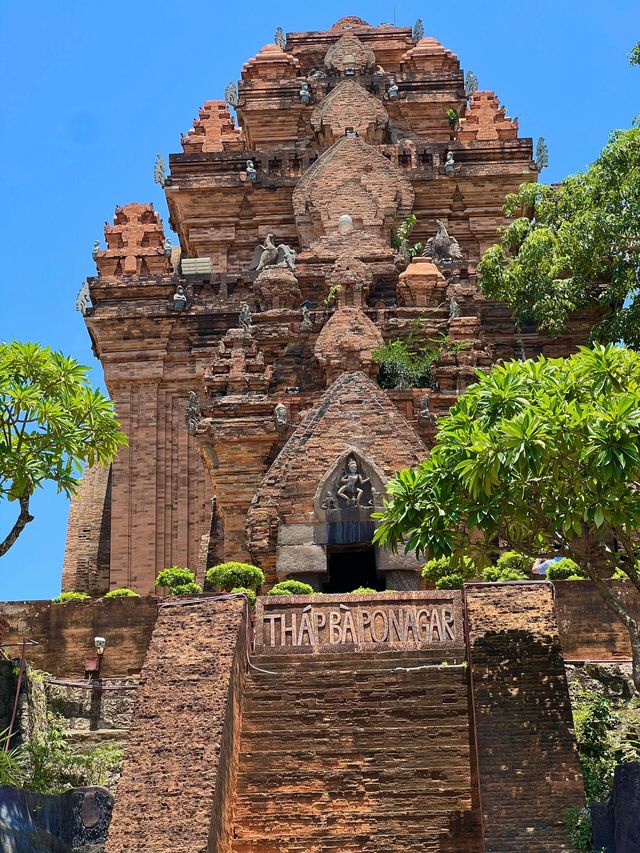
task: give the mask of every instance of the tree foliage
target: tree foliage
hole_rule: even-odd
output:
[[[33,517],[30,512],[30,500],[35,490],[48,480],[54,482],[60,492],[70,495],[75,491],[80,481],[83,461],[89,465],[110,463],[127,440],[120,429],[110,400],[88,383],[87,375],[88,369],[69,357],[34,343],[0,343],[0,499],[17,502],[19,509],[18,519],[0,544],[0,556],[7,552]]]
[[[569,177],[560,185],[523,184],[517,193],[507,196],[504,211],[512,221],[503,232],[502,241],[487,250],[479,265],[482,289],[488,296],[508,302],[520,325],[535,321],[540,330],[554,336],[562,332],[571,316],[578,310],[594,309],[597,320],[592,333],[593,341],[612,342],[622,340],[634,347],[640,346],[640,168],[640,127],[615,131],[598,158],[587,170]]]
[[[598,345],[591,349],[584,347],[571,358],[516,361],[498,365],[472,385],[440,423],[436,444],[430,456],[417,468],[400,471],[388,484],[388,497],[374,540],[395,549],[401,544],[434,558],[469,556],[478,562],[491,552],[497,539],[505,541],[511,549],[528,554],[549,553],[556,544],[560,555],[575,560],[595,584],[606,603],[624,623],[631,637],[634,659],[634,680],[640,686],[640,638],[636,621],[602,579],[597,566],[624,573],[640,591],[640,575],[636,567],[636,545],[640,531],[640,355],[623,347]]]

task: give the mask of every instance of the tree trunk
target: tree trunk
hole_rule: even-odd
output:
[[[19,498],[20,512],[18,517],[11,530],[6,537],[0,544],[0,556],[3,556],[15,542],[27,524],[32,521],[34,517],[29,512],[29,508],[30,494],[25,494]]]

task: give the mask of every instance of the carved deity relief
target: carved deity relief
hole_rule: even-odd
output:
[[[328,543],[349,544],[371,541],[375,526],[370,514],[379,508],[379,497],[382,492],[384,480],[382,475],[372,464],[363,462],[355,451],[347,451],[320,482],[314,503],[317,517],[327,522],[327,539]]]
[[[364,487],[370,484],[370,479],[363,476],[356,458],[352,456],[348,459],[346,468],[340,480],[342,485],[337,492],[337,496],[347,503],[348,506],[361,506],[361,501],[364,494]],[[373,505],[371,500],[369,505]]]

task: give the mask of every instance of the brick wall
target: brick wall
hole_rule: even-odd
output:
[[[591,581],[567,581],[554,583],[556,616],[564,657],[569,660],[606,660],[631,657],[630,638],[624,626],[612,611],[607,608]],[[615,593],[630,611],[636,619],[640,619],[640,595],[632,583],[628,582],[612,582]]]
[[[198,603],[161,608],[143,671],[106,851],[114,853],[225,853],[231,828],[227,794],[234,786],[235,749],[233,735],[240,722],[233,707],[237,701],[245,653],[244,602],[207,600]]]
[[[561,815],[567,806],[580,803],[583,798],[582,782],[573,732],[571,710],[560,642],[553,611],[553,590],[549,583],[495,585],[470,585],[465,588],[468,628],[468,652],[471,671],[471,696],[475,725],[477,761],[486,853],[556,853],[571,850]]]
[[[101,595],[109,590],[111,517],[111,468],[97,465],[91,468],[87,468],[78,491],[71,499],[62,576],[62,589],[66,591],[85,591],[92,595]]]
[[[95,656],[94,636],[101,636],[108,640],[100,671],[106,679],[138,674],[142,667],[152,631],[157,617],[157,599],[149,597],[122,599],[101,599],[83,602],[70,602],[63,604],[54,604],[48,601],[14,602],[0,602],[0,620],[7,625],[2,643],[18,643],[26,636],[39,644],[27,646],[27,658],[33,666],[59,677],[84,677],[86,659]],[[4,650],[13,657],[21,653],[19,646],[9,646]]]

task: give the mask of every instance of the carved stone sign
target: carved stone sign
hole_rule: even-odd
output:
[[[456,591],[428,591],[424,592],[399,592],[362,595],[286,596],[265,596],[258,599],[256,613],[256,650],[271,653],[351,652],[377,650],[443,648],[462,647],[464,643],[460,593]]]

